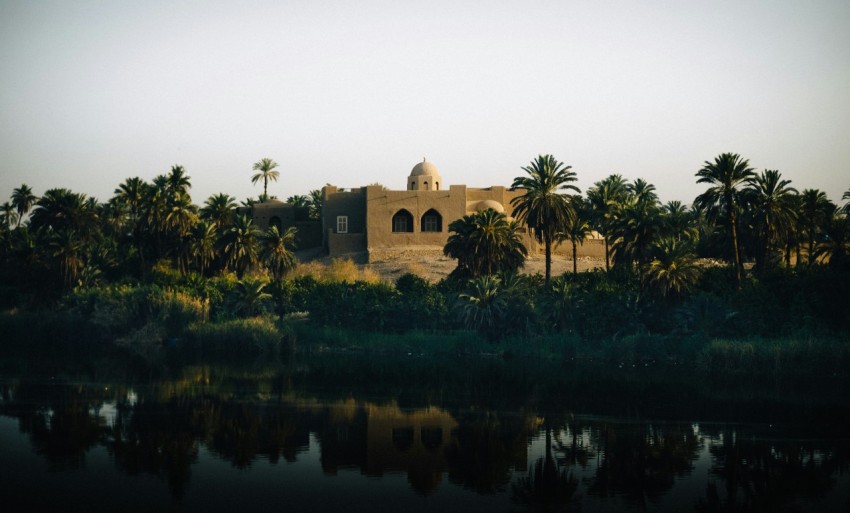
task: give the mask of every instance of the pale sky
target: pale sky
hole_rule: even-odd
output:
[[[549,153],[574,168],[581,191],[613,172],[654,183],[662,200],[690,201],[706,187],[695,184],[695,172],[723,151],[742,154],[758,170],[777,169],[798,188],[819,188],[836,202],[850,186],[850,0],[690,1],[322,1],[174,1],[0,0],[0,203],[24,182],[39,196],[48,188],[65,187],[105,201],[125,178],[136,176],[149,180],[180,163],[191,177],[193,201],[200,205],[209,195],[223,191],[241,200],[263,191],[250,183],[253,163],[267,156],[280,163],[281,181],[269,184],[269,193],[283,199],[329,183],[348,188],[379,182],[392,189],[404,189],[409,170],[425,156],[440,169],[445,184],[508,185],[536,155]]]

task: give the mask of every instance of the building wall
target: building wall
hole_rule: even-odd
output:
[[[272,224],[278,224],[282,230],[292,227],[297,229],[296,242],[296,250],[313,248],[322,246],[322,225],[320,221],[314,220],[308,220],[309,212],[308,207],[294,207],[289,204],[274,199],[269,202],[254,204],[251,213],[254,225],[264,231],[268,229]]]
[[[362,187],[342,193],[334,185],[323,188],[324,207],[323,214],[324,244],[331,256],[349,253],[367,251],[370,259],[387,257],[393,250],[412,249],[440,252],[449,239],[449,223],[487,207],[484,201],[495,201],[501,205],[508,217],[514,217],[514,209],[510,201],[522,195],[523,191],[513,191],[503,186],[495,186],[487,188],[469,188],[464,185],[454,185],[442,190],[388,190],[380,185]],[[604,247],[599,240],[588,240],[577,248],[580,257],[604,257]],[[409,212],[413,219],[413,230],[409,232],[393,232],[393,216],[401,210]],[[422,232],[421,219],[430,209],[438,212],[442,219],[440,232]],[[542,252],[543,245],[536,242],[524,226],[522,239],[531,254]],[[337,216],[348,216],[348,234],[337,233]],[[571,244],[567,241],[554,249],[557,253],[571,255]]]

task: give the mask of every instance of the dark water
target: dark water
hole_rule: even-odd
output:
[[[431,382],[402,384],[406,380],[424,380],[415,367],[400,371],[365,366],[348,373],[368,375],[366,386],[355,386],[335,364],[302,363],[284,368],[256,370],[198,366],[182,369],[169,378],[118,380],[18,376],[1,378],[0,429],[0,492],[6,511],[777,511],[850,512],[850,437],[842,401],[800,399],[803,404],[820,404],[811,410],[756,394],[721,412],[693,405],[693,394],[670,395],[659,380],[624,381],[622,391],[596,386],[621,397],[603,398],[590,390],[593,380],[562,382],[516,371],[511,364],[499,364],[497,370],[465,366],[466,386],[460,377],[432,375]],[[500,381],[481,382],[483,372],[492,378],[492,372],[505,373]],[[588,397],[599,397],[599,409],[578,394],[584,389]],[[756,404],[761,422],[746,414]],[[651,407],[656,401],[668,401],[663,409]],[[798,408],[801,418],[781,409]]]

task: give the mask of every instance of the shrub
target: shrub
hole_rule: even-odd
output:
[[[200,353],[226,357],[237,357],[279,354],[286,344],[291,344],[293,339],[292,331],[279,325],[273,318],[267,316],[242,319],[234,319],[217,323],[195,323],[190,325],[186,331],[186,337],[189,348]]]

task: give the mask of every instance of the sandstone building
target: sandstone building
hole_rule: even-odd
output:
[[[490,208],[514,218],[513,199],[522,195],[523,191],[513,191],[504,186],[474,188],[463,185],[445,186],[442,176],[435,165],[423,159],[413,167],[406,181],[406,190],[389,190],[380,185],[372,185],[346,190],[330,185],[322,188],[323,203],[321,221],[307,220],[307,209],[275,200],[253,205],[253,216],[256,224],[264,229],[273,224],[281,228],[295,226],[299,233],[298,250],[322,246],[330,257],[356,253],[366,254],[369,261],[385,259],[400,251],[414,251],[426,253],[441,254],[450,234],[448,228],[450,223],[467,215]],[[595,234],[579,248],[579,256],[604,256],[603,241]],[[531,254],[541,249],[527,231],[522,239]],[[556,249],[560,253],[568,253],[570,246],[567,242]]]
[[[522,191],[512,191],[502,185],[485,188],[471,188],[464,185],[452,185],[446,188],[437,167],[424,160],[414,166],[407,179],[407,190],[388,190],[379,185],[371,185],[341,192],[335,185],[323,187],[323,227],[325,248],[331,256],[357,252],[366,252],[370,260],[387,255],[402,248],[441,251],[449,237],[448,225],[465,215],[491,208],[512,216],[511,200],[520,195]],[[531,250],[530,239],[527,244]]]

